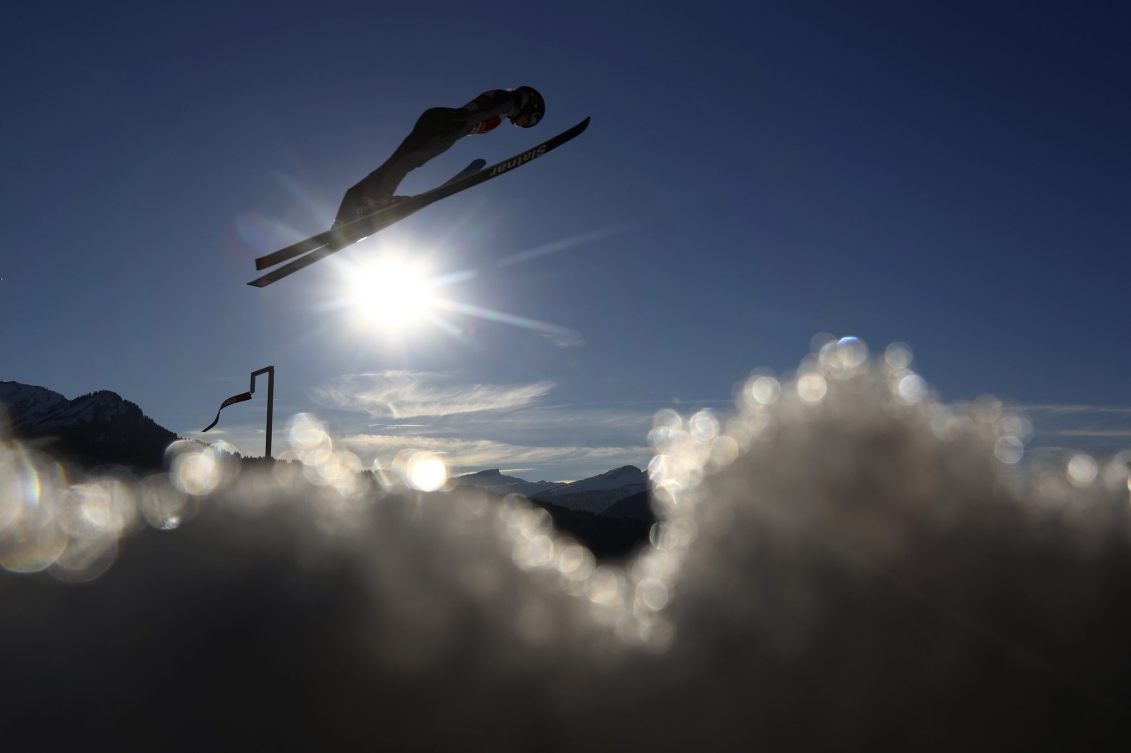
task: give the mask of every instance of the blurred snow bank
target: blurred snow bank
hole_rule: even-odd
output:
[[[589,551],[552,531],[548,514],[513,496],[501,501],[473,488],[448,489],[442,457],[406,452],[389,468],[362,468],[356,456],[340,450],[314,415],[292,418],[285,462],[245,471],[223,447],[180,442],[169,449],[168,472],[140,480],[111,475],[74,482],[51,459],[7,438],[0,447],[0,593],[5,615],[0,624],[0,715],[9,738],[47,748],[107,739],[124,748],[195,748],[222,738],[332,750],[378,744],[418,748],[573,749],[989,749],[1107,744],[1128,732],[1131,658],[1129,454],[1101,460],[1077,453],[1056,466],[1026,465],[1023,453],[1033,427],[992,400],[940,405],[900,344],[873,358],[859,339],[824,340],[787,378],[758,370],[739,386],[731,415],[658,413],[650,437],[657,454],[649,468],[663,521],[653,529],[650,544],[622,567],[598,565]]]

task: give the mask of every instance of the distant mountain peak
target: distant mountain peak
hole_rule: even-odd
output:
[[[628,475],[638,475],[642,473],[641,469],[631,465],[626,465],[603,473],[598,476],[600,478],[612,479]]]
[[[460,478],[471,478],[482,479],[504,477],[500,469],[488,469],[463,476]]]
[[[599,513],[623,499],[648,490],[650,486],[650,479],[647,473],[632,465],[626,465],[594,476],[558,486],[538,494],[538,499],[547,501],[573,509]]]
[[[13,432],[22,438],[56,437],[50,451],[79,461],[84,465],[118,464],[142,467],[159,467],[162,463],[165,448],[178,437],[145,415],[139,406],[108,390],[98,390],[68,401],[62,394],[42,387],[3,380],[0,384],[0,404],[6,406]]]
[[[567,483],[541,481],[532,482],[503,474],[499,469],[490,469],[455,477],[456,483],[463,486],[474,486],[499,494],[516,494],[574,510],[599,513],[623,499],[648,491],[650,487],[649,475],[634,465],[626,465],[602,473],[598,475]],[[645,502],[643,509],[648,510]]]
[[[540,481],[532,482],[516,477],[505,475],[498,469],[491,469],[455,477],[456,483],[463,486],[471,486],[480,488],[499,494],[517,494],[528,498],[553,489],[562,485],[555,482]]]
[[[7,407],[8,414],[13,424],[36,422],[49,413],[68,402],[62,394],[34,385],[28,385],[12,381],[0,381],[0,403]]]

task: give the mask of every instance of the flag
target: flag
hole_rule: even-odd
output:
[[[252,399],[252,392],[246,392],[228,398],[223,402],[218,411],[215,420],[207,427],[202,432],[206,432],[215,426],[218,422],[220,413],[224,408],[236,403],[247,401]]]

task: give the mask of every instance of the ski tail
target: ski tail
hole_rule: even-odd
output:
[[[323,246],[328,242],[332,231],[326,231],[259,258],[255,260],[256,270],[262,270]]]
[[[373,214],[309,239],[313,242],[325,236],[325,241],[307,254],[247,284],[262,288],[318,261],[415,213],[437,201],[511,171],[539,157],[576,137],[586,130],[591,119],[587,117],[575,126],[521,154],[488,167],[469,172],[470,165],[454,179],[434,189],[411,197]]]
[[[248,285],[263,288],[310,265],[353,243],[348,241],[339,243],[332,242],[322,246],[293,261],[278,268],[248,283]]]

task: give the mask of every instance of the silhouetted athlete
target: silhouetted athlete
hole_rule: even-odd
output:
[[[523,86],[516,89],[501,89],[485,92],[461,108],[430,108],[421,115],[411,132],[386,162],[346,192],[334,222],[334,226],[348,223],[407,197],[392,195],[407,173],[446,151],[458,140],[469,135],[483,134],[496,128],[505,116],[517,127],[529,128],[537,124],[545,113],[543,97],[534,88]]]

